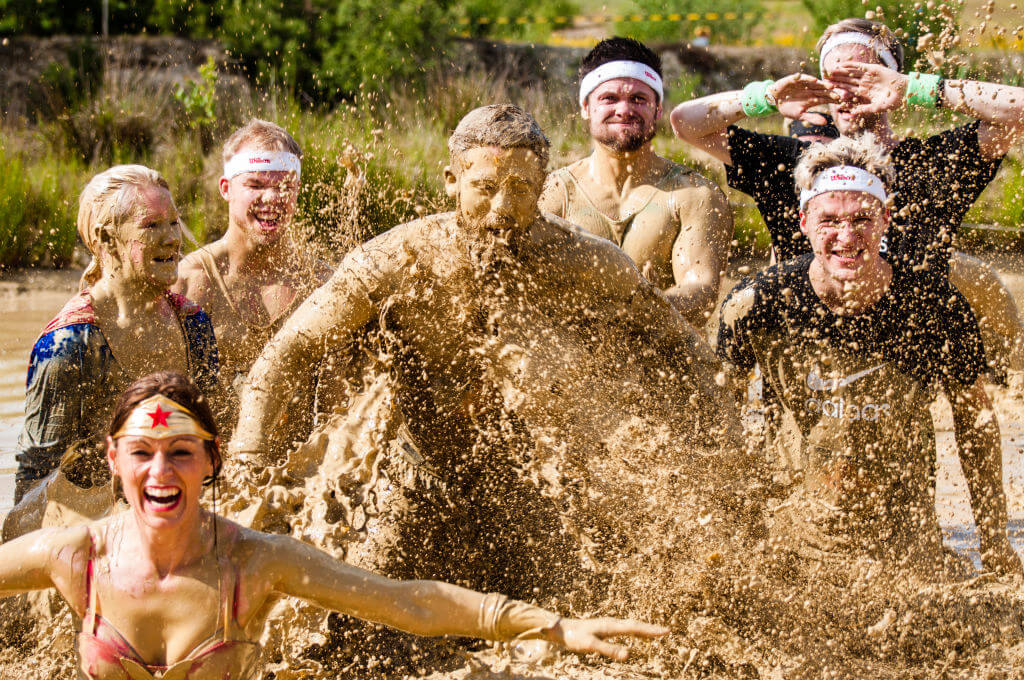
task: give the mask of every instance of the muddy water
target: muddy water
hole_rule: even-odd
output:
[[[15,468],[14,449],[23,418],[24,393],[27,363],[30,350],[39,333],[77,288],[80,271],[43,271],[39,272],[19,272],[10,278],[0,281],[0,513],[6,513],[12,506]]]
[[[3,321],[0,325],[0,514],[11,507],[13,490],[13,473],[16,467],[13,451],[23,418],[24,381],[29,350],[40,330],[53,316],[76,289],[79,275],[76,271],[44,271],[40,272],[21,272],[0,283],[0,309]],[[972,553],[975,540],[964,480],[956,455],[948,403],[942,400],[933,407],[933,413],[939,416],[939,466],[936,506],[948,543],[961,550]],[[1024,552],[1024,457],[1021,452],[1024,441],[1024,396],[1003,389],[989,391],[996,404],[1003,435],[1004,483],[1010,504],[1011,538],[1018,551]],[[1014,261],[994,262],[1020,305],[1024,306],[1024,277],[1009,270]]]

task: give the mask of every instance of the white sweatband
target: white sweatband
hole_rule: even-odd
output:
[[[892,70],[899,70],[897,62],[891,51],[886,48],[879,38],[858,32],[850,31],[838,33],[830,37],[821,48],[819,59],[819,63],[822,75],[824,75],[824,65],[827,54],[838,46],[848,44],[858,44],[871,48],[883,63]]]
[[[800,208],[802,212],[808,201],[821,194],[833,191],[855,191],[867,193],[877,198],[885,206],[887,199],[887,194],[883,182],[879,177],[856,166],[841,165],[828,168],[817,175],[810,189],[802,190],[800,194]]]
[[[295,173],[296,179],[300,179],[301,163],[297,156],[289,152],[277,151],[243,150],[231,157],[224,165],[224,177],[230,179],[240,174],[248,172],[290,171]]]
[[[630,78],[640,81],[649,86],[657,93],[660,104],[664,96],[662,78],[649,66],[639,62],[622,60],[605,63],[587,74],[581,81],[579,98],[580,106],[583,106],[589,94],[605,81],[621,78]]]

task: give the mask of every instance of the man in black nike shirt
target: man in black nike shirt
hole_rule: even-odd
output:
[[[889,155],[894,172],[892,218],[880,250],[893,264],[933,271],[948,278],[967,299],[982,326],[988,352],[998,376],[1007,368],[1020,368],[1024,332],[1015,302],[992,270],[977,260],[952,251],[952,239],[969,209],[992,180],[1010,145],[1024,134],[1024,88],[967,80],[946,80],[932,74],[905,73],[903,45],[885,24],[852,17],[827,27],[818,44],[821,79],[800,72],[775,81],[752,82],[743,90],[718,93],[679,104],[670,115],[676,135],[725,163],[728,185],[753,197],[769,231],[776,258],[780,262],[811,251],[799,227],[797,198],[794,192],[793,170],[807,143],[791,137],[754,132],[735,125],[746,117],[771,115],[776,112],[812,123],[823,123],[825,118],[809,109],[827,104],[840,134],[852,136],[871,131]],[[898,137],[890,126],[889,113],[903,107],[944,108],[974,118],[968,123],[925,138]]]
[[[934,508],[935,442],[929,407],[938,386],[945,390],[953,407],[955,434],[979,532],[983,565],[993,571],[1021,573],[1021,566],[1007,539],[998,423],[979,377],[984,365],[981,339],[970,307],[945,277],[891,265],[878,251],[889,222],[887,189],[893,175],[883,150],[870,134],[809,148],[794,173],[801,192],[800,227],[813,252],[769,268],[738,285],[722,305],[718,350],[734,378],[744,380],[756,362],[784,410],[794,419],[800,432],[798,485],[784,506],[808,525],[802,539],[806,546],[824,553],[844,545],[879,558],[926,568],[943,552]]]

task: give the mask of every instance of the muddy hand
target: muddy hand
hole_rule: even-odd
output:
[[[549,640],[563,644],[569,650],[582,653],[599,653],[610,658],[622,661],[628,657],[628,650],[625,646],[608,642],[604,638],[622,636],[653,638],[668,634],[669,628],[637,621],[612,618],[599,618],[597,619],[562,619],[549,631]]]
[[[820,114],[809,112],[808,109],[830,103],[839,101],[840,97],[834,90],[834,85],[806,74],[794,74],[776,81],[769,89],[770,93],[776,98],[779,112],[786,117],[793,119],[800,119],[813,124],[822,124],[826,121]]]
[[[907,76],[881,65],[855,62],[843,62],[835,67],[828,75],[828,81],[833,84],[842,95],[850,112],[855,115],[875,114],[895,109],[902,106],[908,82]]]

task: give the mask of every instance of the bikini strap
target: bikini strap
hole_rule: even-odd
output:
[[[95,636],[96,632],[97,600],[96,589],[94,586],[96,553],[96,544],[94,535],[90,527],[87,531],[89,539],[89,555],[86,572],[86,591],[87,607],[83,623],[83,628],[91,634]]]

